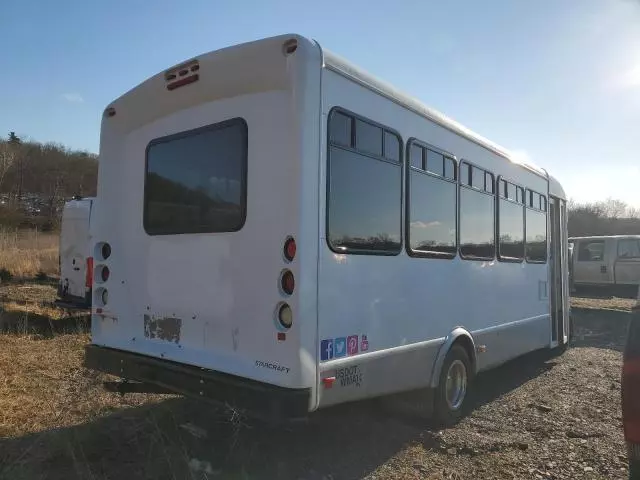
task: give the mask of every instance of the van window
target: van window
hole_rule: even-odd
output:
[[[594,241],[580,241],[578,244],[578,261],[582,262],[585,261],[603,261],[604,244],[605,244],[604,240],[596,240]]]
[[[150,235],[189,234],[198,233],[231,232],[240,230],[245,222],[246,208],[247,132],[247,125],[243,119],[234,119],[213,125],[153,140],[147,148],[143,223],[145,231]]]
[[[640,258],[640,241],[637,239],[620,239],[618,243],[618,258]]]

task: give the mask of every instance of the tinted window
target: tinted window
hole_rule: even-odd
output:
[[[494,188],[495,190],[495,183],[493,174],[486,172],[485,175],[485,181],[484,190],[487,192],[491,193],[495,193]]]
[[[397,136],[389,132],[384,132],[384,156],[389,159],[396,161],[400,161],[400,144],[399,140]]]
[[[640,258],[640,244],[638,240],[634,239],[620,239],[618,243],[618,257],[623,258]]]
[[[469,165],[463,162],[460,165],[460,183],[464,185],[471,185],[471,181],[470,174],[471,170]]]
[[[381,128],[363,121],[361,120],[356,120],[356,148],[365,152],[373,154],[373,155],[382,156],[382,138],[383,134]]]
[[[477,189],[484,190],[485,186],[485,174],[484,170],[482,170],[476,167],[471,166],[472,172],[472,186]]]
[[[546,243],[547,233],[546,214],[542,212],[526,209],[526,259],[530,262],[546,262],[547,256],[547,247]]]
[[[470,259],[493,259],[495,250],[494,231],[494,209],[495,201],[492,195],[487,194],[462,187],[460,190],[460,224],[459,228],[460,244],[460,252],[463,257]]]
[[[456,184],[421,172],[411,171],[409,187],[409,236],[408,240],[410,248],[413,252],[429,254],[433,253],[437,255],[444,253],[454,257],[456,250]]]
[[[246,208],[247,128],[243,120],[238,119],[152,141],[147,150],[147,165],[144,198],[144,209],[143,222],[146,232],[151,235],[224,232],[238,231],[244,223]]]
[[[444,167],[444,177],[452,180],[456,180],[456,166],[455,161],[451,158],[445,158]]]
[[[604,240],[591,241],[583,240],[578,242],[578,261],[601,261],[603,258],[604,244]]]
[[[499,195],[505,198],[508,198],[509,193],[508,188],[508,183],[504,180],[500,180],[499,185],[500,183],[499,194]]]
[[[423,162],[423,148],[417,145],[413,144],[410,147],[410,162],[411,166],[420,169],[424,169]]]
[[[332,113],[330,124],[330,139],[332,143],[347,146],[352,146],[352,118],[339,112]]]
[[[443,175],[443,164],[444,158],[442,154],[435,152],[431,150],[427,149],[427,159],[426,170],[435,173],[439,175]]]
[[[370,156],[358,151],[336,146],[330,146],[327,208],[327,240],[332,249],[339,252],[382,253],[399,253],[401,246],[402,167],[400,163],[394,163]],[[381,156],[383,129],[360,120],[355,121],[355,135],[358,148]],[[399,155],[401,141],[395,136]],[[330,116],[330,124],[336,115]],[[379,140],[379,148],[377,152],[373,152],[377,147]]]
[[[501,199],[499,202],[498,238],[499,240],[498,253],[501,259],[511,259],[522,260],[524,257],[524,206]],[[514,187],[509,185],[512,189]]]

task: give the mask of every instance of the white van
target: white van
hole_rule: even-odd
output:
[[[595,236],[570,238],[569,242],[573,245],[572,266],[573,286],[577,291],[584,290],[588,288],[606,293],[635,298],[640,280],[640,235],[619,235],[615,236]]]
[[[92,225],[95,262],[91,344],[86,348],[85,365],[133,381],[121,384],[122,391],[158,385],[172,391],[238,407],[257,415],[297,417],[331,405],[426,387],[434,393],[433,410],[438,420],[453,421],[460,416],[473,375],[533,350],[566,347],[569,321],[567,262],[566,197],[560,183],[541,168],[513,161],[507,151],[298,35],[265,39],[202,55],[150,78],[106,107],[102,120],[97,204]]]
[[[95,198],[91,197],[82,198],[74,197],[73,199],[65,203],[62,216],[59,252],[59,258],[60,278],[58,288],[58,303],[81,308],[88,308],[91,304],[91,296],[93,277],[93,260],[91,254],[90,230],[91,216]]]

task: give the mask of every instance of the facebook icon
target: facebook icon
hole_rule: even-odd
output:
[[[329,339],[327,340],[322,340],[321,342],[321,346],[320,350],[321,358],[322,361],[332,359],[334,355],[333,348],[333,339]]]

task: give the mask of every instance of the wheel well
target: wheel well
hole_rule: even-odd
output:
[[[458,345],[462,346],[465,350],[468,356],[471,363],[473,372],[475,372],[476,366],[476,358],[474,346],[472,340],[468,336],[464,335],[460,335],[453,343],[451,347]]]

